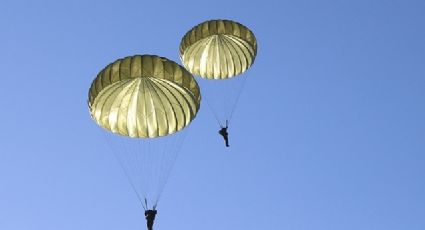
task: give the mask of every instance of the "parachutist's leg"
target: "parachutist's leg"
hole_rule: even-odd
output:
[[[229,147],[229,144],[228,137],[225,137],[225,141],[226,147]]]
[[[148,220],[147,223],[147,229],[149,230],[153,230],[153,221],[152,220]]]

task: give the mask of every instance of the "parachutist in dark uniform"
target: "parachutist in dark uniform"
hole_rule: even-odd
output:
[[[223,136],[225,143],[226,147],[229,147],[228,132],[227,133],[228,126],[228,122],[226,119],[226,126],[224,127],[221,126],[221,128],[218,133],[222,136]]]
[[[154,210],[146,210],[145,213],[145,217],[147,221],[147,226],[148,230],[152,230],[153,228],[153,226],[156,214],[157,214],[157,210],[153,209]]]

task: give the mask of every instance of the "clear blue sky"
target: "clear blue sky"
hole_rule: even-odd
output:
[[[206,230],[226,229],[315,230],[421,230],[425,228],[425,2],[420,0],[298,1],[140,1],[34,1],[2,0],[0,22],[1,111],[0,154],[0,230],[80,230],[145,229],[142,210],[125,177],[96,125],[90,118],[86,104],[88,89],[95,75],[107,64],[118,58],[135,54],[157,54],[179,62],[178,47],[181,37],[193,26],[207,19],[230,19],[238,21],[252,29],[258,40],[259,47],[256,61],[247,74],[250,78],[245,87],[230,130],[231,148],[225,149],[217,131],[217,126],[209,110],[204,105],[192,126],[160,202],[155,230],[201,229]]]

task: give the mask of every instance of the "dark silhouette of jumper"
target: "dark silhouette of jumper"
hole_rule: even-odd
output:
[[[226,147],[229,147],[228,132],[227,133],[228,126],[228,122],[226,119],[226,126],[224,127],[221,126],[221,129],[217,132],[222,136],[223,136],[225,143]]]
[[[157,210],[153,209],[155,210],[146,210],[145,213],[145,217],[147,221],[147,226],[148,230],[152,230],[153,228],[153,226],[156,214],[157,214]]]

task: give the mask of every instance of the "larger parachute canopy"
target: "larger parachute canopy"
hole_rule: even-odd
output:
[[[165,58],[153,55],[137,55],[119,59],[105,67],[97,76],[90,87],[88,104],[91,116],[101,127],[121,135],[139,138],[148,138],[164,136],[177,132],[187,126],[195,117],[200,107],[200,92],[199,87],[191,74],[181,66],[174,62]]]
[[[240,74],[247,70],[254,62],[257,51],[257,44],[255,36],[248,28],[241,24],[233,21],[225,20],[211,20],[202,23],[196,26],[186,33],[180,44],[180,57],[184,66],[193,74],[208,79],[227,79]]]

